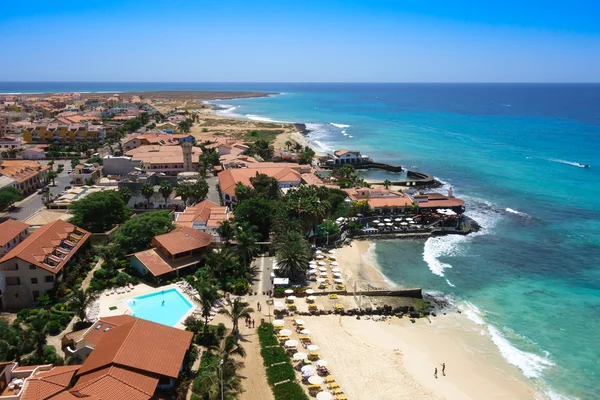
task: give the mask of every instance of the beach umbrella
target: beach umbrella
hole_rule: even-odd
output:
[[[336,260],[336,256],[335,255],[331,255],[328,257],[332,260]]]
[[[321,377],[317,375],[314,375],[308,378],[308,382],[312,385],[319,385],[323,383],[325,381]]]
[[[314,290],[310,289],[308,289],[304,292],[309,295],[310,295],[314,293]]]
[[[305,323],[305,321],[300,319],[297,319],[296,322],[297,325],[304,325]]]
[[[386,223],[387,226],[391,226],[394,224],[392,223]]]
[[[316,296],[310,295],[312,296],[308,296],[307,299],[307,300],[311,301],[315,301],[316,300]]]
[[[318,400],[333,400],[333,396],[331,393],[324,391],[317,393],[316,398]]]
[[[312,332],[308,329],[303,329],[299,332],[304,335],[308,335]]]
[[[336,261],[334,261],[329,264],[332,266],[338,266],[338,262]]]
[[[281,308],[286,307],[284,306],[286,305],[281,302],[274,302],[274,304],[273,304],[275,308]],[[283,320],[280,321],[282,321],[281,324],[283,324]],[[274,323],[275,325],[275,320]],[[276,321],[278,321],[277,319]]]
[[[312,260],[308,262],[310,263],[308,264],[316,264],[316,261]]]
[[[296,340],[288,340],[284,343],[285,347],[296,347],[298,345],[298,341]]]
[[[292,330],[288,329],[282,329],[279,333],[280,335],[285,336],[290,336],[292,334]]]
[[[326,367],[328,364],[326,360],[318,360],[316,363],[318,367]]]
[[[328,275],[328,273],[326,272],[322,272],[321,271],[320,276],[325,277],[329,276]]]
[[[325,257],[322,255],[317,255],[316,258],[318,259],[322,259]]]
[[[374,220],[373,223],[376,224],[380,223],[380,221],[378,220]]]
[[[294,291],[292,289],[288,289],[283,292],[286,294],[293,294]]]
[[[321,283],[325,282],[325,279],[324,278],[318,278],[315,280],[319,283]]]
[[[384,222],[391,222],[391,220],[387,218],[386,219],[385,217]]]
[[[301,370],[302,374],[310,376],[315,374],[316,373],[316,369],[314,366],[310,365],[307,365],[301,368]]]
[[[277,325],[282,326],[284,325],[284,320],[282,319],[275,319],[277,320],[273,320],[273,325]]]
[[[336,253],[335,250],[329,250],[328,253],[331,254],[335,254]]]
[[[317,249],[315,252],[315,254],[320,254],[323,252],[321,250]]]
[[[411,220],[411,221],[408,222],[411,224],[416,224],[416,222]]]
[[[334,283],[339,283],[339,284],[343,283],[343,280],[341,279],[334,279]]]
[[[325,266],[326,264],[327,263],[323,261],[319,261],[318,264],[320,266]]]
[[[319,271],[324,272],[328,271],[327,270],[327,268],[325,267],[319,267]]]
[[[293,301],[297,299],[297,297],[292,295],[290,296],[289,296],[286,298],[290,301]]]
[[[380,223],[377,225],[382,227],[386,225],[383,223]]]
[[[342,276],[341,273],[337,272],[333,273],[333,276],[337,278],[341,277]]]
[[[307,346],[307,350],[312,351],[313,351],[313,352],[318,350],[320,348],[316,345],[312,344]]]
[[[400,218],[396,218],[395,221],[398,222],[402,221],[402,219]]]
[[[333,268],[331,271],[335,273],[342,271],[338,268]]]
[[[406,218],[406,221],[413,221],[413,218]]]
[[[409,224],[407,222],[403,222],[402,221],[401,225],[405,226]]]
[[[316,275],[318,271],[316,270],[318,269],[310,269],[308,272],[308,274],[314,274]]]
[[[307,354],[303,352],[298,352],[294,354],[293,357],[296,360],[303,360],[307,358]]]

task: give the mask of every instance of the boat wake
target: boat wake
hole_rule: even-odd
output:
[[[341,124],[335,123],[331,123],[329,124],[338,128],[342,129],[350,127],[350,125]]]
[[[576,167],[583,168],[589,168],[589,164],[587,164],[571,161],[561,159],[549,158],[544,158],[538,157],[541,159],[552,162],[557,163],[574,166]]]

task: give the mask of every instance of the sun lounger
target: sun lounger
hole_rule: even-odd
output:
[[[331,383],[335,382],[335,378],[334,378],[330,376],[331,377],[328,377],[324,378],[325,383]]]
[[[320,359],[320,357],[318,353],[316,352],[311,352],[308,357],[311,360],[316,360]]]
[[[336,294],[330,294],[329,297],[331,299],[337,299],[338,297],[338,295]]]
[[[338,395],[334,398],[337,400],[347,400],[347,396],[342,394],[343,395]]]
[[[342,394],[344,393],[342,389],[338,388],[333,390],[333,394],[336,395]]]
[[[331,389],[335,389],[340,388],[340,385],[338,383],[334,382],[332,382],[332,384],[331,382],[329,386],[330,388]]]
[[[301,342],[310,341],[311,341],[310,337],[308,336],[300,336],[299,339]]]

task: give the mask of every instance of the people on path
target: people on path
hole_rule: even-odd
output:
[[[444,377],[445,375],[445,363],[442,363],[442,373]]]
[[[255,328],[255,321],[256,320],[252,319],[252,328]]]
[[[434,377],[437,379],[438,378],[437,373],[438,375],[438,371],[437,367],[435,367],[434,372]]]

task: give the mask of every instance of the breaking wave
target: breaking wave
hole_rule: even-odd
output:
[[[342,129],[350,127],[350,125],[340,124],[335,123],[331,123],[329,124],[338,128]]]

